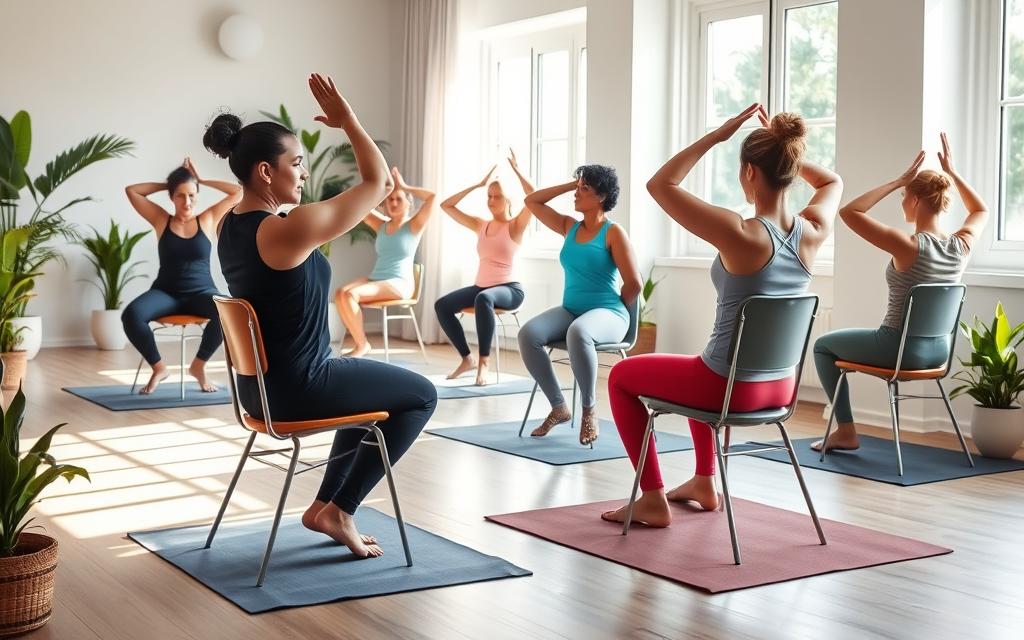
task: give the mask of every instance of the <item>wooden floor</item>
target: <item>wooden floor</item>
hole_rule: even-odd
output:
[[[1011,473],[904,488],[807,469],[805,473],[821,516],[953,547],[953,555],[823,576],[712,596],[484,521],[483,515],[625,497],[633,475],[626,459],[558,467],[424,435],[399,464],[396,476],[407,521],[534,571],[535,576],[250,615],[124,537],[126,531],[210,522],[246,438],[227,406],[114,413],[60,391],[60,386],[130,381],[137,359],[133,351],[113,352],[68,348],[44,350],[28,367],[29,411],[23,435],[32,439],[57,422],[69,422],[52,450],[58,459],[87,467],[93,482],[56,483],[36,510],[37,522],[62,543],[54,617],[46,627],[26,637],[72,640],[247,638],[691,638],[1022,638],[1024,617],[1024,473]],[[804,509],[789,466],[745,457],[730,466],[734,494],[782,508]],[[518,419],[529,397],[522,395],[440,401],[430,427]],[[270,517],[283,475],[261,465],[249,465],[228,515]],[[312,473],[299,477],[291,490],[287,513],[301,512],[313,495],[320,478]],[[789,425],[795,437],[821,433],[821,405],[807,405]],[[691,451],[663,457],[667,482],[682,481],[693,471]],[[431,357],[441,370],[454,362],[450,349],[433,346]],[[907,435],[906,439],[954,448],[953,437]],[[384,483],[372,493],[367,503],[390,513]],[[609,416],[606,392],[600,391],[600,415]],[[684,426],[665,418],[669,431]]]

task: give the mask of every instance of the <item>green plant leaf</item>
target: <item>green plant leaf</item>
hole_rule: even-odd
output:
[[[130,156],[135,147],[133,142],[127,139],[111,135],[96,135],[61,153],[53,160],[46,165],[44,174],[36,178],[34,186],[45,199],[61,184],[80,171],[92,164],[107,159]]]
[[[319,130],[314,133],[306,130],[302,130],[301,136],[302,143],[311,156],[314,152],[316,147],[320,139],[321,133]]]
[[[14,159],[21,168],[23,172],[27,167],[29,161],[32,143],[31,122],[29,114],[26,111],[22,110],[17,112],[10,122],[10,126],[13,137],[13,145]]]

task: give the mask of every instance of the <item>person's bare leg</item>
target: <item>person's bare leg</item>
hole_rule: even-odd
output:
[[[719,496],[715,484],[714,476],[695,475],[691,479],[667,493],[667,500],[681,502],[693,501],[698,503],[702,509],[709,511],[717,510],[719,503]]]
[[[207,377],[206,370],[207,361],[195,357],[189,367],[188,373],[197,380],[202,391],[205,392],[216,392],[219,388]]]
[[[489,366],[489,356],[480,356],[478,365],[477,366],[477,372],[475,384],[477,386],[484,386],[488,384],[487,378]]]
[[[451,373],[446,376],[446,379],[455,379],[459,377],[463,374],[474,369],[478,365],[472,355],[468,355],[463,357],[458,366]]]
[[[139,390],[140,395],[145,395],[153,393],[159,384],[170,375],[167,367],[161,360],[151,366],[152,370],[151,377],[145,386]]]
[[[671,523],[672,518],[670,509],[664,489],[660,488],[652,491],[644,491],[634,504],[631,522],[635,524],[641,524],[652,527],[668,527]],[[625,521],[628,504],[616,510],[608,511],[601,514],[601,518],[607,521],[621,523]]]
[[[383,281],[368,281],[343,290],[344,296],[350,301],[347,310],[350,314],[351,324],[348,328],[355,344],[354,348],[345,355],[352,357],[361,357],[370,352],[371,347],[366,336],[361,308],[362,304],[403,298],[401,294],[392,286]]]
[[[338,291],[335,299],[339,314],[354,344],[353,349],[344,355],[353,357],[360,357],[369,352],[371,348],[366,337],[363,325],[363,320],[358,298],[353,292],[354,288],[343,288]]]
[[[837,428],[829,435],[828,450],[857,450],[860,445],[855,423],[850,423],[837,423]],[[819,440],[811,444],[811,449],[815,451],[821,451],[824,440]]]
[[[336,541],[346,546],[357,556],[362,558],[382,556],[385,551],[376,543],[367,544],[362,536],[357,530],[353,516],[343,511],[333,503],[329,503],[315,516],[314,523],[318,531],[327,535]]]
[[[304,527],[313,531],[326,534],[326,531],[321,529],[316,520],[317,515],[329,504],[320,500],[315,500],[304,513],[301,520]],[[360,540],[366,545],[377,544],[377,540],[374,536],[366,535],[361,535]]]

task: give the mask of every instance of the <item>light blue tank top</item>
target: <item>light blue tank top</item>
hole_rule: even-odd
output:
[[[575,238],[582,223],[578,221],[566,235],[559,257],[565,276],[565,283],[562,306],[577,316],[594,309],[601,308],[612,310],[628,320],[628,313],[620,297],[618,283],[619,273],[611,254],[606,245],[606,236],[612,222],[607,220],[593,239],[585,243],[578,243]]]
[[[730,351],[738,306],[746,298],[753,295],[794,295],[806,292],[811,275],[799,256],[799,249],[802,232],[803,219],[796,216],[791,233],[787,236],[773,224],[761,218],[757,218],[765,227],[771,238],[773,246],[773,255],[761,270],[749,275],[733,275],[726,270],[719,254],[711,268],[711,279],[717,293],[717,306],[714,327],[708,343],[701,357],[710,370],[724,377],[728,377]],[[795,372],[791,369],[764,370],[737,369],[736,380],[749,381],[765,381],[786,378]],[[757,328],[748,326],[745,331],[744,340],[769,340],[773,337],[757,334]]]
[[[377,259],[373,269],[368,277],[372,281],[388,280],[396,278],[411,280],[413,276],[413,264],[415,252],[420,238],[411,231],[409,223],[404,223],[393,235],[386,232],[386,224],[381,226],[376,236],[375,245]]]

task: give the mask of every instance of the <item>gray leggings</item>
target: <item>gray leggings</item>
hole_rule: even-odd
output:
[[[546,349],[549,343],[565,341],[568,348],[571,369],[581,391],[583,408],[592,408],[595,404],[598,362],[595,345],[601,343],[612,343],[622,341],[628,329],[628,319],[609,309],[595,309],[577,316],[560,306],[549,309],[530,320],[519,330],[518,339],[522,358],[529,372],[539,385],[553,408],[566,404]]]

